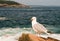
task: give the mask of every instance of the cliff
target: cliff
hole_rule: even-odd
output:
[[[48,37],[48,38],[39,37],[33,34],[22,34],[22,35],[19,39],[18,41],[59,41],[59,40]]]
[[[19,3],[12,1],[0,1],[0,7],[14,7],[25,8],[29,8],[29,6]]]

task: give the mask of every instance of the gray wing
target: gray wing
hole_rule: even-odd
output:
[[[42,24],[36,23],[36,25],[35,23],[33,27],[34,31],[41,33],[42,32],[46,32],[47,30]]]

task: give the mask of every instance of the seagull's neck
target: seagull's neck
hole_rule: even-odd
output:
[[[38,22],[35,20],[32,21],[32,26]]]

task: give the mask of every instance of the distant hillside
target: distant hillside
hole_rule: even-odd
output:
[[[18,7],[25,8],[29,8],[29,6],[19,3],[12,1],[0,1],[0,7]]]
[[[16,4],[17,5],[21,5],[19,3],[12,1],[0,1],[0,4],[7,4],[12,5]]]

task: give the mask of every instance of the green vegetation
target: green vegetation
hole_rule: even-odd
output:
[[[10,1],[8,0],[0,0],[1,1]]]
[[[0,0],[0,7],[12,7],[23,8],[31,8],[29,6],[19,3],[14,1],[8,0],[3,1],[3,0],[2,1]]]
[[[12,1],[2,1],[0,0],[0,4],[4,4],[13,5],[15,4],[20,5],[19,3]]]

